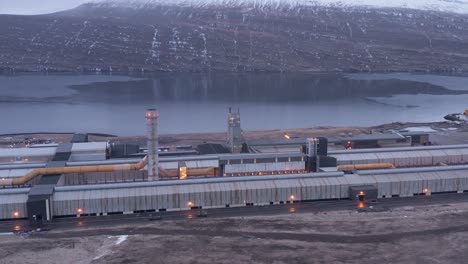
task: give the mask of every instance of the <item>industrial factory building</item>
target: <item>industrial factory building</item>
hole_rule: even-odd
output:
[[[32,220],[39,217],[47,221],[60,217],[73,217],[87,215],[101,215],[180,210],[188,210],[192,208],[217,208],[264,205],[322,200],[353,199],[365,193],[367,199],[375,199],[454,192],[468,192],[468,145],[438,146],[427,146],[340,150],[329,151],[327,138],[311,138],[303,141],[295,140],[302,147],[290,152],[262,153],[241,153],[248,149],[248,142],[244,141],[240,127],[240,113],[230,111],[228,118],[228,148],[233,154],[161,156],[158,144],[157,121],[159,115],[156,110],[149,110],[146,115],[148,138],[144,158],[115,158],[110,153],[111,146],[105,142],[88,142],[88,137],[76,136],[71,144],[43,145],[30,148],[0,150],[0,220],[28,218]],[[265,141],[256,145],[268,145]]]
[[[377,191],[377,198],[404,197],[429,193],[468,192],[468,166],[455,166],[453,167],[432,167],[421,169],[399,169],[358,172],[354,174],[346,174],[342,172],[326,172],[305,174],[215,178],[203,179],[139,182],[68,186],[57,186],[51,199],[50,210],[51,217],[75,216],[79,214],[96,215],[118,214],[151,211],[184,210],[197,206],[205,208],[214,208],[253,205],[264,205],[304,201],[344,199],[352,199],[351,187],[374,186]],[[31,188],[0,189],[0,196],[2,203],[0,214],[0,219],[7,219],[28,216],[27,203]]]

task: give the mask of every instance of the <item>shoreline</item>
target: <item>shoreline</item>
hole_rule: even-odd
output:
[[[351,135],[378,133],[388,133],[392,131],[404,130],[409,127],[423,127],[430,128],[436,131],[446,131],[452,129],[453,131],[468,132],[468,124],[463,124],[459,125],[448,122],[431,122],[427,123],[409,122],[396,122],[367,127],[355,127],[345,126],[341,127],[327,126],[321,126],[309,128],[283,129],[265,130],[243,131],[243,135],[247,141],[261,139],[282,139],[286,133],[296,138],[319,137],[319,136],[330,137],[339,136],[344,134]],[[33,132],[27,133],[6,134],[0,135],[0,148],[10,147],[22,147],[33,144],[64,143],[69,143],[74,133],[46,132]],[[160,146],[190,145],[196,145],[204,143],[226,143],[226,132],[221,132],[198,133],[170,134],[160,134]],[[135,144],[142,146],[146,144],[146,135],[122,136],[97,133],[88,133],[90,142],[101,142],[106,141]]]

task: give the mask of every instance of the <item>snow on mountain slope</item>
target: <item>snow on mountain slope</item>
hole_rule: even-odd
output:
[[[267,71],[292,72],[300,71],[315,72],[400,72],[404,71],[445,72],[468,72],[468,14],[466,6],[468,1],[416,0],[411,1],[393,0],[302,0],[205,0],[130,0],[108,0],[98,3],[88,3],[74,9],[42,16],[0,16],[0,70],[13,71],[156,71],[194,72],[207,71],[242,72]],[[435,12],[441,10],[452,12]]]
[[[91,2],[96,2],[107,5],[116,6],[123,6],[135,8],[139,8],[148,7],[148,5],[169,5],[190,6],[203,7],[215,5],[218,6],[244,6],[261,8],[270,7],[276,8],[310,6],[342,7],[346,8],[359,7],[382,8],[403,8],[430,11],[450,12],[462,14],[468,14],[468,0],[96,0]]]

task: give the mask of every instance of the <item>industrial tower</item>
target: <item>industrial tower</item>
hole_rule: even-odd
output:
[[[148,109],[145,116],[147,125],[147,155],[148,161],[147,165],[148,169],[148,181],[154,181],[159,180],[158,151],[158,142],[157,125],[157,121],[159,114],[156,109]]]
[[[244,140],[240,124],[240,112],[238,108],[237,112],[232,112],[232,108],[229,108],[228,119],[228,144],[230,149],[232,153],[241,153],[242,147]]]

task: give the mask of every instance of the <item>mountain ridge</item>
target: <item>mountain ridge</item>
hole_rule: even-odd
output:
[[[243,7],[266,8],[289,8],[312,7],[327,7],[350,8],[393,8],[443,12],[464,14],[468,14],[468,0],[414,0],[410,1],[404,0],[315,0],[95,0],[88,3],[109,7],[117,7],[146,8],[159,5],[174,6],[207,7],[217,7],[221,6],[226,7]]]
[[[12,16],[0,15],[0,46],[4,47],[0,52],[0,70],[13,71],[171,71],[186,72],[219,71],[238,72],[249,71],[366,72],[425,71],[468,71],[468,15],[442,12],[395,8],[352,8],[313,6],[294,8],[265,9],[240,6],[211,6],[151,5],[144,8],[130,9],[117,5],[88,3],[71,10],[47,15],[29,16]]]

